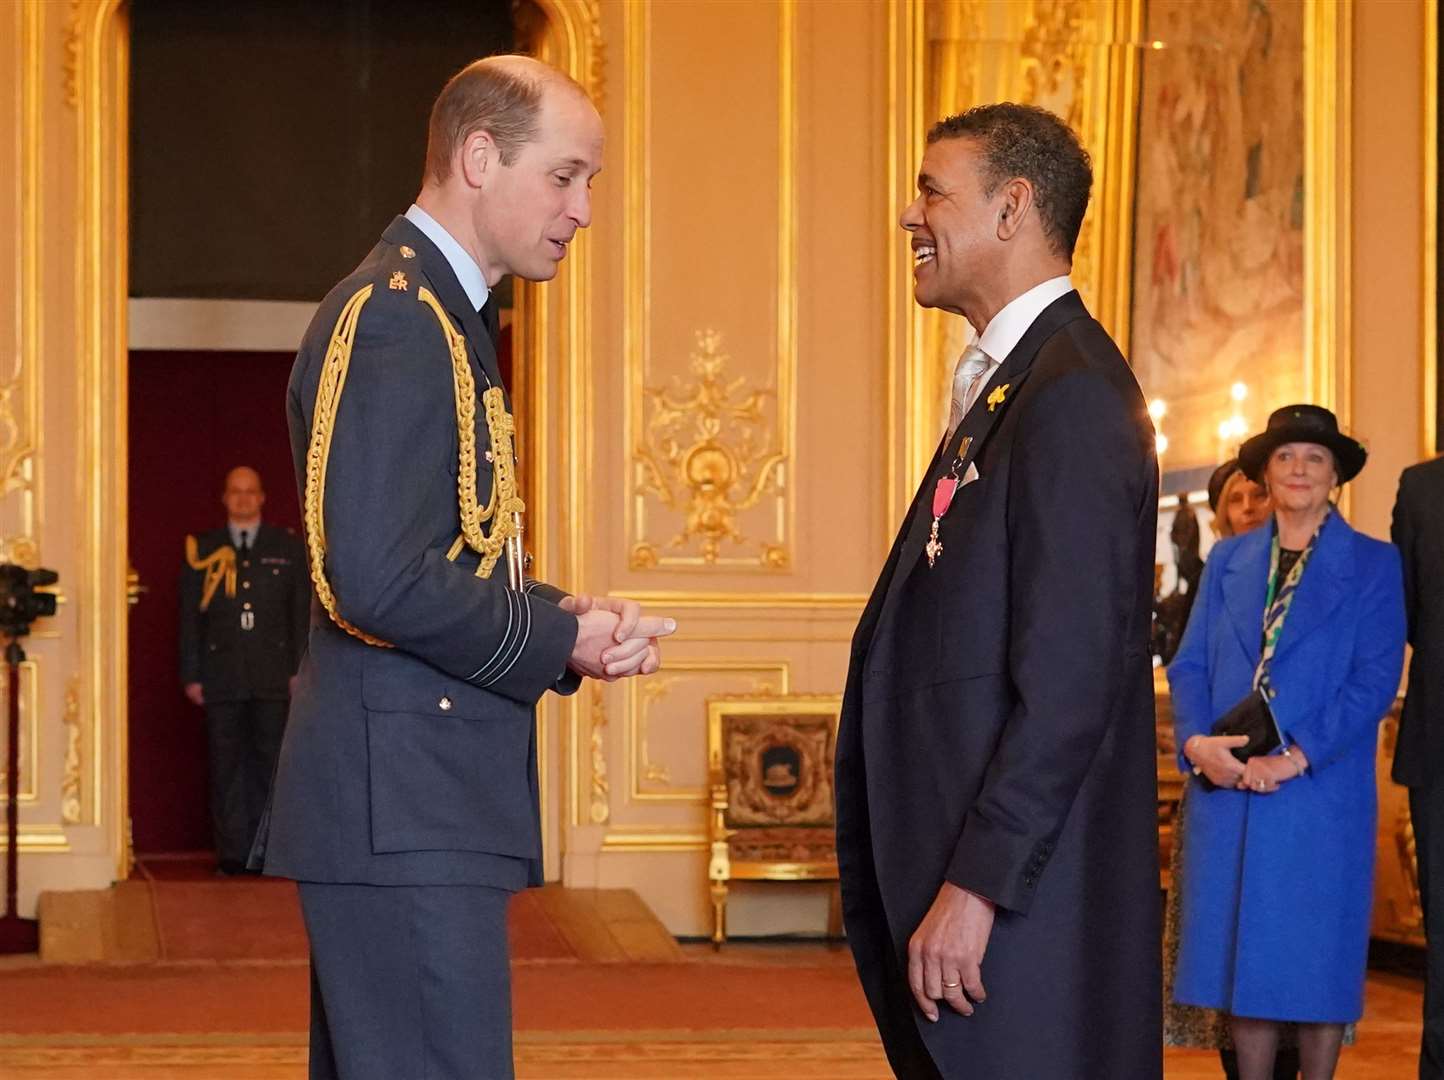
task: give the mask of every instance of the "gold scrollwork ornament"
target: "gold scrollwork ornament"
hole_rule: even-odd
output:
[[[644,441],[633,450],[640,494],[655,496],[664,506],[683,515],[682,528],[666,545],[674,549],[695,546],[704,564],[718,563],[725,542],[739,546],[748,542],[738,523],[739,514],[756,506],[767,496],[784,497],[786,453],[774,447],[764,404],[776,394],[768,389],[748,389],[746,376],[728,377],[726,370],[729,360],[719,332],[699,331],[691,365],[697,381],[683,387],[643,389],[649,410]],[[633,568],[654,568],[661,560],[654,544],[642,538],[632,548],[631,561]],[[787,566],[787,550],[778,542],[763,542],[756,561],[772,569]]]

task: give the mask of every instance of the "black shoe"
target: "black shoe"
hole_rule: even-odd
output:
[[[218,864],[216,871],[216,876],[235,876],[243,874],[247,871],[241,862],[232,860],[221,860]]]

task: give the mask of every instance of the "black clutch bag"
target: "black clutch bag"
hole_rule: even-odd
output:
[[[1268,702],[1260,691],[1254,690],[1231,709],[1212,726],[1210,734],[1214,736],[1246,736],[1249,740],[1245,745],[1232,748],[1231,752],[1240,762],[1246,762],[1250,757],[1269,754],[1282,745],[1282,737]],[[1208,791],[1217,787],[1200,772],[1194,779]]]
[[[1233,748],[1231,752],[1242,763],[1252,757],[1271,753],[1282,745],[1282,738],[1268,702],[1260,690],[1255,690],[1231,709],[1212,726],[1211,734],[1215,736],[1246,736],[1249,740],[1245,745]]]

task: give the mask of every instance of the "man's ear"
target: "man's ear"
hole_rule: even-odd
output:
[[[999,212],[996,235],[999,240],[1006,241],[1011,239],[1018,233],[1031,210],[1033,203],[1033,191],[1030,183],[1024,178],[1015,178],[1002,185],[1002,200]]]
[[[457,152],[456,171],[470,187],[479,188],[484,186],[499,162],[499,153],[490,133],[484,130],[478,130],[466,136]]]

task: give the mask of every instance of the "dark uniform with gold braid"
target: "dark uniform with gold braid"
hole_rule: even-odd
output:
[[[579,629],[576,617],[557,606],[563,592],[522,578],[516,533],[520,520],[507,413],[490,325],[474,308],[443,253],[412,222],[398,216],[362,265],[325,298],[302,343],[289,388],[289,418],[317,602],[272,797],[252,858],[271,874],[297,879],[312,952],[312,1078],[511,1077],[510,1003],[505,911],[510,892],[541,881],[534,705],[545,691],[577,688],[566,667]]]
[[[310,598],[303,545],[292,531],[263,523],[250,527],[239,552],[227,527],[186,539],[186,562],[180,581],[180,671],[182,684],[202,684],[207,719],[210,813],[218,862],[223,872],[238,872],[243,868],[265,806],[286,720],[290,678],[296,673],[306,644]]]

